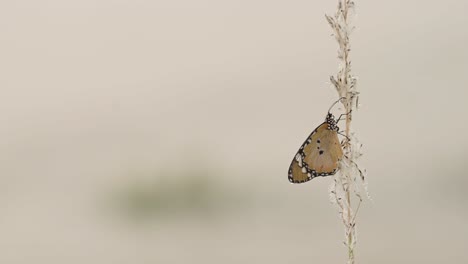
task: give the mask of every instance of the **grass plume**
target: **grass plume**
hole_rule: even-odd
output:
[[[330,78],[331,83],[337,90],[339,98],[343,98],[341,101],[347,113],[346,117],[345,132],[346,138],[343,142],[344,156],[340,164],[340,173],[336,174],[330,193],[332,201],[338,206],[340,216],[345,228],[345,239],[344,243],[347,248],[348,254],[348,264],[355,264],[356,230],[356,216],[362,201],[359,187],[356,183],[361,180],[365,187],[363,172],[359,168],[356,162],[361,155],[361,145],[351,128],[352,116],[358,106],[359,93],[356,88],[357,80],[351,71],[350,46],[350,35],[353,29],[350,25],[350,17],[354,10],[354,2],[350,0],[339,0],[336,12],[333,16],[326,15],[326,18],[333,31],[333,35],[339,46],[338,53],[339,65],[338,72]]]

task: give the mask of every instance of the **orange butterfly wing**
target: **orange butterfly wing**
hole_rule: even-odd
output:
[[[341,146],[336,130],[330,130],[328,122],[324,122],[311,133],[294,157],[289,168],[288,174],[288,178],[291,183],[301,183],[306,182],[318,176],[326,176],[335,174],[338,168],[339,162],[343,156],[343,152]]]

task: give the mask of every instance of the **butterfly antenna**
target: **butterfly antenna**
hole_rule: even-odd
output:
[[[335,102],[331,105],[328,111],[329,114],[331,110],[338,102],[339,102],[343,99],[347,98],[346,97],[342,97],[340,98]]]

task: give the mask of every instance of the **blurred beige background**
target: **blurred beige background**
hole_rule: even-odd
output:
[[[287,180],[287,170],[294,153],[310,131],[323,121],[327,108],[338,97],[327,81],[337,68],[336,46],[323,14],[335,12],[336,1],[288,1],[244,0],[237,1],[189,0],[167,1],[122,0],[40,1],[25,0],[0,2],[0,160],[0,248],[0,262],[12,264],[43,263],[345,263],[344,232],[335,208],[329,203],[328,192],[331,178],[320,178],[304,185],[291,185]],[[364,155],[360,163],[368,171],[369,189],[374,201],[364,201],[358,220],[357,263],[468,263],[468,182],[466,170],[468,142],[467,106],[468,30],[468,1],[377,1],[357,0],[356,30],[352,38],[354,72],[359,78],[361,110],[354,115],[354,127],[364,145]]]

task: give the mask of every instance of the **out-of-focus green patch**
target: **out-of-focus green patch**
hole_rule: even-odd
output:
[[[114,209],[128,217],[141,220],[156,219],[178,218],[190,216],[207,217],[214,217],[234,209],[247,206],[248,202],[248,195],[239,188],[234,188],[225,184],[218,180],[219,175],[213,172],[199,169],[194,171],[186,172],[179,172],[169,171],[156,173],[142,177],[135,177],[134,181],[119,188],[112,195],[111,201]]]

